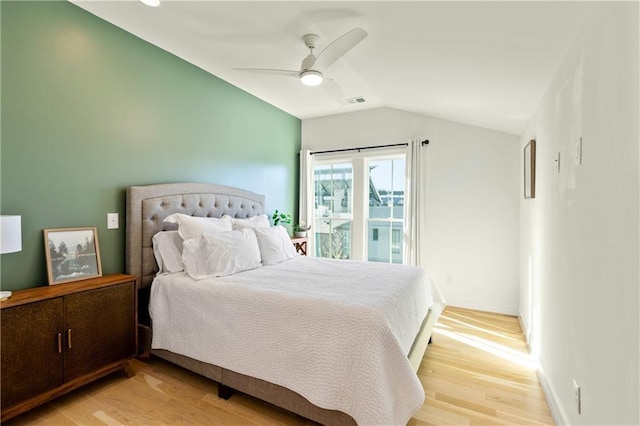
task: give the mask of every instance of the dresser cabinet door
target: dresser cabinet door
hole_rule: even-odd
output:
[[[3,408],[7,407],[60,386],[63,382],[63,367],[64,347],[61,333],[63,325],[63,298],[55,298],[47,300],[14,307],[2,310],[0,319],[1,329],[1,404]]]
[[[110,364],[118,362],[135,355],[136,336],[135,311],[135,282],[132,282],[65,296],[64,306],[65,318],[65,359],[64,363],[65,381],[69,381],[95,371]]]

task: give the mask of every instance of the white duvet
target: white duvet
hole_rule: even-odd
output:
[[[299,256],[288,261],[225,277],[195,281],[183,273],[156,276],[151,288],[150,311],[153,323],[153,348],[167,350],[280,385],[297,392],[319,407],[342,411],[352,416],[359,425],[404,425],[424,403],[424,391],[406,356],[430,306],[440,313],[444,304],[439,292],[431,284],[425,271],[415,267]]]

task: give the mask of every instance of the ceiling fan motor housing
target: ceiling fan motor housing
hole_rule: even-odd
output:
[[[317,59],[317,57],[312,53],[303,59],[303,60],[301,64],[301,71],[311,70]]]
[[[309,55],[303,59],[300,68],[301,72],[311,69],[315,63],[317,59],[313,51],[320,39],[318,35],[312,34],[308,34],[302,37],[304,41],[306,46],[310,49]]]

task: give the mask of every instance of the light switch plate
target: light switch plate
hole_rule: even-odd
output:
[[[107,213],[107,229],[118,229],[119,227],[119,214],[117,213]]]
[[[581,165],[582,163],[582,137],[580,137],[576,145],[574,163],[576,165]]]

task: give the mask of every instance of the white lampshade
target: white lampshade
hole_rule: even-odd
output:
[[[21,235],[21,216],[14,215],[6,216],[0,216],[0,254],[18,252],[22,250]]]
[[[316,86],[320,85],[323,81],[323,77],[322,73],[312,70],[301,72],[300,79],[303,84],[307,86]]]
[[[142,3],[148,6],[152,7],[156,7],[160,5],[160,0],[140,0]]]

